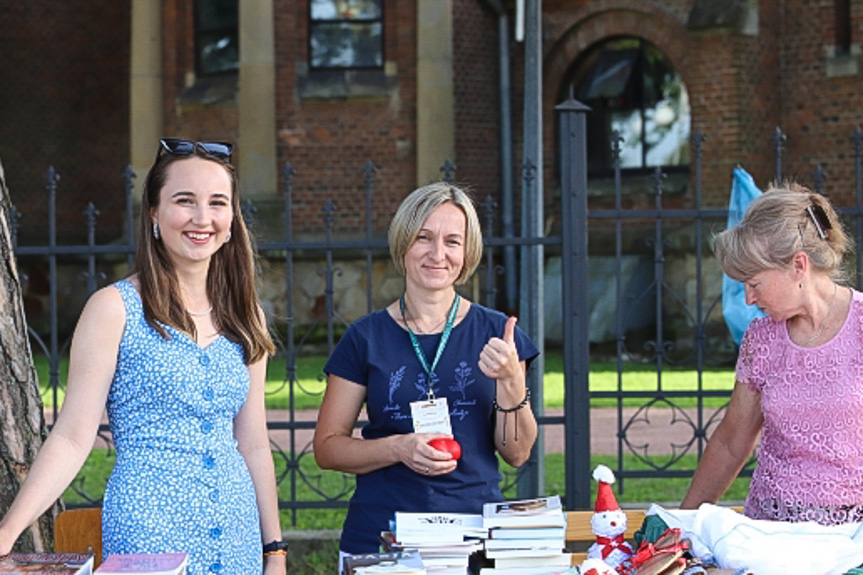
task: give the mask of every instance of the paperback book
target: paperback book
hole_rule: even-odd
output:
[[[396,512],[394,533],[397,541],[403,545],[422,544],[455,544],[463,542],[467,538],[486,538],[488,532],[483,526],[483,516],[476,514]]]
[[[417,551],[410,550],[402,552],[378,553],[350,555],[344,558],[343,572],[347,575],[366,575],[372,573],[388,573],[408,575],[428,575],[422,560]]]
[[[497,528],[489,530],[489,538],[494,539],[565,539],[565,528],[557,527],[541,528],[543,527],[533,528],[530,527],[526,528]]]
[[[562,553],[549,556],[535,557],[524,557],[502,558],[495,559],[494,564],[494,568],[516,568],[520,567],[545,568],[557,567],[566,568],[570,567],[572,563],[572,557],[570,553]]]
[[[533,549],[500,549],[486,550],[485,554],[487,558],[496,560],[504,558],[533,558],[555,556],[564,554],[561,548],[552,549],[550,548],[535,548]]]
[[[484,568],[480,571],[480,575],[578,575],[579,571],[577,567],[549,567],[531,566],[529,567],[488,567]]]
[[[565,547],[565,540],[562,538],[550,538],[546,539],[489,539],[484,542],[485,550],[510,549],[553,549],[559,551]]]
[[[164,554],[147,554],[109,555],[96,571],[97,574],[105,575],[143,574],[150,575],[186,575],[187,553],[166,553]]]
[[[56,553],[40,552],[38,553],[12,553],[0,559],[0,573],[9,574],[50,574],[87,575],[93,574],[93,554],[87,553]]]
[[[563,512],[559,496],[555,496],[527,499],[485,503],[483,507],[483,528],[490,529],[505,527],[517,527],[566,528],[566,518]]]

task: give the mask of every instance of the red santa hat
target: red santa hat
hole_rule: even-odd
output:
[[[611,469],[604,465],[600,464],[595,469],[593,473],[593,477],[598,483],[595,507],[595,512],[600,512],[611,511],[620,509],[610,485],[616,481],[614,475]]]

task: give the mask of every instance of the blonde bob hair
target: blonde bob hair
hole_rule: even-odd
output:
[[[783,269],[789,266],[796,252],[805,251],[813,268],[824,272],[837,281],[845,279],[842,267],[843,258],[852,248],[850,240],[836,212],[825,197],[793,182],[787,182],[780,186],[773,185],[750,204],[740,225],[726,230],[716,236],[714,250],[721,268],[731,278],[744,282],[761,272],[772,269]],[[823,223],[819,218],[827,218]]]
[[[388,238],[391,257],[398,273],[404,276],[406,272],[404,261],[407,252],[413,244],[427,219],[436,208],[445,203],[450,202],[462,210],[465,215],[466,223],[463,266],[455,282],[456,286],[466,282],[474,272],[482,257],[483,242],[480,224],[472,200],[465,190],[444,182],[437,182],[416,189],[403,200],[390,224]]]

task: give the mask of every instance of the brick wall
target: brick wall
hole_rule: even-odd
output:
[[[454,27],[453,51],[457,57],[454,63],[456,147],[457,181],[471,186],[476,202],[481,202],[489,195],[499,199],[501,182],[500,171],[500,144],[498,24],[496,15],[475,0],[455,0],[453,17]]]
[[[705,205],[721,206],[726,204],[733,166],[740,164],[753,174],[757,184],[764,188],[775,175],[773,144],[769,141],[777,125],[786,132],[784,174],[809,183],[816,164],[821,163],[829,175],[825,191],[837,197],[848,196],[853,178],[851,134],[863,118],[861,74],[838,78],[828,77],[825,49],[834,39],[833,3],[813,3],[802,0],[758,2],[758,31],[754,34],[733,25],[690,27],[688,20],[694,2],[670,1],[640,2],[625,0],[602,0],[576,3],[544,2],[544,97],[546,153],[546,189],[554,179],[553,151],[556,145],[551,122],[556,121],[551,110],[564,96],[566,75],[579,56],[596,43],[619,34],[645,38],[665,52],[685,81],[692,104],[692,129],[704,132],[703,192]],[[852,14],[852,42],[861,42],[863,22]],[[863,13],[858,2],[851,9]]]
[[[548,213],[555,209],[555,106],[569,93],[565,81],[573,65],[590,46],[615,35],[638,35],[662,49],[683,77],[692,102],[692,128],[705,132],[703,178],[706,205],[720,206],[726,201],[733,166],[740,162],[764,187],[774,174],[771,134],[777,125],[787,132],[783,172],[807,182],[819,162],[827,172],[826,191],[839,199],[849,196],[853,173],[851,134],[863,121],[863,74],[833,76],[826,49],[835,41],[833,3],[796,0],[758,2],[758,32],[752,35],[725,25],[695,29],[688,22],[695,0],[544,0],[543,7],[545,174]],[[61,174],[61,205],[66,221],[78,222],[87,200],[95,200],[104,220],[97,229],[101,241],[122,232],[106,215],[122,208],[120,175],[129,157],[129,0],[69,0],[64,2],[0,0],[4,21],[0,42],[4,95],[0,108],[0,153],[15,202],[31,235],[44,238],[46,234],[32,223],[45,221],[43,174],[52,163]],[[416,3],[385,0],[385,75],[380,73],[382,89],[371,95],[310,94],[302,88],[307,79],[308,0],[274,0],[276,55],[277,154],[280,169],[288,160],[297,172],[294,181],[294,222],[314,234],[322,230],[321,205],[327,196],[337,203],[336,224],[340,233],[360,233],[364,220],[362,165],[369,159],[377,165],[374,225],[382,235],[397,204],[416,184]],[[496,15],[480,0],[454,0],[454,62],[457,179],[474,186],[479,200],[500,188]],[[164,134],[198,138],[238,138],[236,76],[205,80],[194,78],[192,2],[163,0]],[[512,83],[516,202],[520,185],[523,44],[513,44]],[[863,3],[851,2],[852,44],[863,43]],[[60,235],[83,239],[79,223],[65,224]]]
[[[164,120],[163,135],[198,140],[224,140],[236,142],[238,134],[237,73],[200,78],[195,76],[194,15],[194,3],[186,0],[164,0],[162,4],[164,101],[163,116]]]
[[[273,3],[277,20],[276,39],[276,72],[278,155],[280,167],[288,160],[297,173],[294,179],[293,219],[308,232],[320,232],[323,226],[321,208],[326,197],[332,199],[337,207],[336,224],[340,234],[359,233],[365,225],[363,167],[369,159],[380,169],[375,176],[374,226],[383,235],[398,204],[415,186],[416,158],[416,11],[414,2],[385,1],[385,57],[392,87],[375,95],[358,96],[328,95],[324,93],[306,94],[301,91],[301,82],[308,77],[307,28],[307,1],[277,0]]]
[[[97,240],[106,241],[122,232],[121,219],[114,215],[124,207],[122,174],[129,156],[128,64],[129,60],[129,2],[117,0],[29,0],[0,2],[0,76],[3,85],[0,100],[0,158],[4,166],[13,204],[22,213],[20,243],[47,243],[47,195],[43,176],[51,165],[59,172],[58,208],[64,215],[58,234],[58,241],[83,243],[87,238],[82,213],[91,200],[101,213],[97,229]]]
[[[852,202],[854,169],[852,160],[853,145],[850,140],[854,129],[863,123],[863,72],[844,77],[828,77],[828,59],[824,49],[834,44],[834,25],[833,2],[808,2],[801,0],[787,0],[782,13],[783,33],[781,47],[782,73],[778,87],[782,94],[783,126],[788,136],[787,147],[788,160],[786,173],[804,181],[811,181],[811,175],[817,164],[821,164],[828,176],[825,182],[825,192],[837,201],[846,204]],[[852,2],[852,43],[863,43],[863,5],[859,2]]]

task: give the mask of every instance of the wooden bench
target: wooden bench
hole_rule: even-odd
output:
[[[101,508],[81,508],[65,510],[58,515],[54,522],[55,552],[84,553],[90,552],[94,554],[94,566],[100,565],[102,558],[102,539]]]
[[[567,523],[565,538],[566,543],[580,543],[590,545],[596,541],[596,535],[591,531],[590,520],[594,513],[593,511],[566,511]],[[624,535],[625,540],[634,546],[634,535],[641,527],[646,515],[646,509],[639,508],[637,509],[624,509],[627,519],[627,529]],[[572,552],[572,563],[579,566],[586,558],[587,552]],[[738,512],[743,513],[743,506],[730,507]]]

